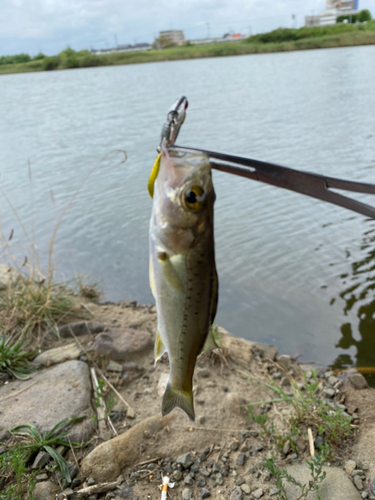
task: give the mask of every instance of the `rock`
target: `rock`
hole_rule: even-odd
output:
[[[128,484],[124,483],[122,483],[120,489],[117,489],[115,490],[116,496],[122,499],[132,499],[134,498],[134,494],[133,490]]]
[[[97,322],[73,322],[75,323],[70,323],[63,325],[58,328],[58,333],[60,337],[64,338],[68,338],[76,336],[89,335],[89,334],[93,335],[98,333],[104,330],[107,325]]]
[[[332,376],[329,377],[328,382],[331,386],[334,386],[339,380],[338,378],[332,375]]]
[[[236,465],[241,466],[243,466],[245,462],[246,458],[245,454],[241,453],[240,452],[237,456],[236,463]]]
[[[160,399],[164,395],[169,379],[169,373],[165,373],[160,376],[157,387],[157,393]]]
[[[36,366],[49,366],[67,361],[68,360],[77,359],[81,356],[82,352],[81,348],[75,343],[72,343],[67,345],[59,347],[45,351],[40,354],[34,359],[32,363]]]
[[[235,441],[231,443],[231,450],[233,451],[237,451],[238,449],[238,442]]]
[[[359,373],[353,373],[355,374],[350,374],[348,377],[350,382],[355,389],[364,389],[368,387],[367,381],[363,375]]]
[[[344,465],[344,469],[346,473],[350,476],[351,476],[353,471],[355,470],[356,466],[356,462],[353,460],[348,460]]]
[[[200,468],[199,471],[204,477],[208,477],[212,474],[211,473],[209,470],[202,468]]]
[[[95,480],[94,479],[90,477],[89,479],[88,477],[87,484],[89,486],[91,486],[95,484]]]
[[[205,485],[206,487],[206,481],[203,479],[199,479],[197,482],[197,486],[203,488]]]
[[[33,469],[42,468],[47,462],[51,460],[51,457],[48,452],[40,451],[37,455],[33,463],[32,468]]]
[[[200,493],[200,497],[203,499],[211,497],[211,493],[206,489],[202,489]]]
[[[273,361],[275,360],[278,354],[278,348],[274,346],[265,344],[255,344],[253,347],[253,352],[254,354],[258,354],[262,357],[266,359],[269,359]]]
[[[246,494],[250,494],[250,490],[251,492],[249,485],[245,483],[242,483],[240,487],[242,491]]]
[[[185,488],[182,492],[182,500],[188,500],[192,499],[192,493],[190,489],[189,488]]]
[[[242,490],[238,487],[237,486],[233,492],[232,492],[231,496],[231,500],[241,500],[243,499]]]
[[[140,354],[152,348],[153,344],[151,336],[148,332],[133,329],[129,328],[125,329],[113,327],[107,327],[105,331],[96,336],[91,350],[96,354],[102,356],[108,356],[109,359],[116,361],[134,361],[134,354]]]
[[[134,362],[128,362],[123,364],[123,373],[121,377],[122,381],[127,383],[138,378],[145,373],[145,369],[141,366],[137,364]]]
[[[260,488],[256,489],[256,490],[252,492],[252,496],[256,499],[257,499],[261,498],[264,494],[264,493],[263,489]]]
[[[291,367],[292,362],[291,361],[291,357],[287,355],[281,355],[277,360],[277,364],[279,364],[285,371],[289,371],[289,370]]]
[[[326,442],[324,438],[321,436],[316,436],[315,440],[314,441],[314,445],[316,449],[319,449],[321,446],[324,447]]]
[[[347,476],[340,468],[334,467],[323,467],[323,470],[326,472],[326,476],[321,485],[318,492],[310,492],[308,495],[306,500],[317,500],[319,494],[322,500],[360,500],[360,495]],[[286,467],[287,472],[302,484],[307,484],[311,479],[311,472],[307,465],[291,465]],[[301,492],[300,488],[288,482],[284,478],[283,483],[288,500],[295,500],[300,497]]]
[[[327,387],[324,392],[325,396],[329,398],[333,398],[334,397],[336,392],[335,391],[334,389]]]
[[[193,460],[190,452],[189,452],[179,456],[176,461],[176,463],[182,465],[183,469],[187,469],[193,464]]]
[[[183,477],[182,472],[179,470],[175,470],[172,475],[173,476],[173,480],[177,481],[181,481]]]
[[[284,444],[282,450],[283,454],[286,455],[289,453],[290,449],[290,441],[291,440],[287,439]]]
[[[184,479],[184,483],[190,486],[193,485],[193,478],[189,473]]]
[[[110,360],[106,368],[107,371],[111,371],[121,373],[122,371],[122,365],[116,362],[117,361]]]
[[[224,481],[223,480],[223,476],[219,471],[215,476],[215,482],[220,485],[222,485]]]
[[[356,474],[353,478],[353,482],[356,487],[358,490],[362,490],[363,488],[363,484],[361,478],[357,475]]]
[[[58,486],[49,481],[44,481],[46,482],[40,482],[36,484],[33,490],[33,498],[35,498],[35,500],[55,500],[57,489],[58,491]]]
[[[281,491],[277,488],[273,488],[269,491],[269,495],[272,496],[276,495]]]
[[[143,455],[139,443],[143,441],[144,430],[148,430],[152,436],[161,431],[167,426],[171,425],[175,418],[173,414],[163,417],[159,415],[147,418],[128,430],[128,431],[110,440],[100,444],[83,459],[82,469],[84,476],[91,476],[98,482],[106,482],[115,480],[124,468],[131,466],[141,461]],[[148,446],[148,453],[153,453],[157,449],[160,457],[167,456],[167,450],[171,451],[171,446],[166,444],[164,452],[161,446],[157,447],[151,442]]]
[[[39,473],[41,474],[37,474],[35,477],[36,482],[47,481],[48,479],[48,474],[46,473]]]
[[[91,406],[91,383],[87,364],[77,360],[71,360],[64,363],[59,364],[51,368],[40,371],[31,375],[31,380],[22,381],[16,380],[6,385],[0,387],[0,400],[6,396],[6,405],[2,406],[1,412],[0,434],[2,428],[12,428],[25,422],[35,424],[41,432],[47,432],[64,419],[79,416],[88,417],[73,426],[69,436],[72,441],[88,441],[92,436],[95,430],[95,422],[90,418],[93,412]],[[22,397],[13,396],[12,392],[22,391]]]

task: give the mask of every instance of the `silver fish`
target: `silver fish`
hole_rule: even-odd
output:
[[[162,416],[166,415],[176,406],[184,410],[192,421],[195,420],[192,387],[193,375],[197,357],[201,353],[218,347],[212,334],[211,327],[216,314],[218,295],[218,282],[215,264],[214,246],[213,209],[215,194],[212,181],[209,159],[205,154],[168,152],[163,144],[159,171],[155,182],[152,213],[150,224],[150,286],[156,302],[157,312],[157,328],[155,344],[155,362],[167,351],[170,364],[170,378],[162,401]]]

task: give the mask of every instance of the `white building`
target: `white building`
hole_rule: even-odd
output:
[[[358,12],[358,8],[359,0],[326,0],[326,4],[327,10],[319,15],[305,16],[305,26],[309,27],[318,26],[325,26],[332,25],[336,24],[337,17],[344,15],[348,15],[353,14]]]
[[[184,34],[182,30],[167,30],[163,31],[159,31],[159,38],[169,39],[172,43],[179,44],[183,43],[185,40]]]

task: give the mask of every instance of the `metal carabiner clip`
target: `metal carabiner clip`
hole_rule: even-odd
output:
[[[181,98],[177,99],[168,112],[167,119],[162,128],[160,144],[157,150],[160,152],[162,143],[165,138],[167,148],[168,147],[174,145],[178,135],[180,129],[185,119],[186,114],[186,110],[188,106],[188,102],[186,97],[182,96]]]

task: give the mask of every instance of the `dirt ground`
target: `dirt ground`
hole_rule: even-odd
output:
[[[171,456],[171,464],[181,454],[190,451],[195,460],[203,450],[209,450],[209,459],[221,464],[225,458],[228,471],[222,484],[216,484],[211,477],[206,479],[206,488],[211,492],[211,498],[228,499],[242,478],[250,485],[251,491],[261,488],[264,492],[262,498],[270,498],[269,493],[274,486],[265,472],[263,459],[276,456],[280,464],[299,462],[309,457],[308,443],[303,441],[297,454],[292,455],[292,449],[285,454],[275,449],[267,435],[262,434],[260,427],[250,419],[244,404],[274,399],[276,394],[254,379],[269,383],[271,374],[281,371],[283,376],[293,376],[301,384],[305,384],[304,372],[298,364],[292,364],[287,373],[272,358],[275,351],[259,348],[250,342],[232,336],[221,330],[224,346],[222,350],[209,353],[198,358],[194,379],[194,393],[196,420],[193,424],[179,408],[172,412],[173,418],[160,432],[150,433],[146,431],[135,447],[134,452],[121,471],[139,499],[160,499],[161,475],[172,472],[163,458]],[[124,383],[114,372],[105,372],[108,378],[135,412],[135,418],[129,418],[122,402],[118,401],[111,410],[111,418],[118,434],[126,433],[149,417],[160,415],[162,397],[169,371],[168,359],[164,357],[154,366],[153,353],[152,349],[134,358],[143,374],[133,380]],[[336,448],[333,464],[341,466],[350,458],[364,468],[369,478],[375,476],[375,390],[371,388],[355,390],[343,374],[337,399],[344,403],[350,413],[356,412],[359,418],[353,422],[353,435]],[[109,325],[146,331],[153,336],[156,328],[156,310],[153,305],[141,306],[131,303],[108,304],[102,305],[87,302],[86,306],[91,312],[91,321],[98,321]],[[268,424],[272,422],[277,432],[282,435],[288,431],[287,421],[291,411],[290,404],[283,402],[276,402],[253,407],[258,414],[268,412]],[[181,480],[170,490],[168,498],[181,498],[182,490],[188,486]],[[245,465],[237,465],[238,453],[247,453]],[[200,498],[200,490],[195,483],[190,487],[194,498]],[[89,348],[93,338],[81,338],[81,342]],[[323,374],[321,381],[322,389],[327,383]],[[285,391],[291,390],[285,382]]]

